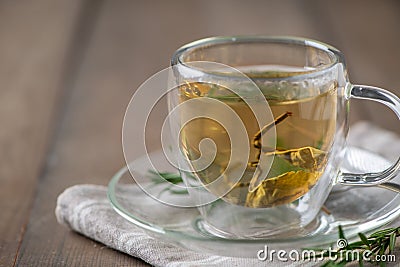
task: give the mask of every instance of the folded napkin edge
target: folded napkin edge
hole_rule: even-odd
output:
[[[102,185],[90,184],[78,184],[65,188],[63,192],[58,195],[56,204],[55,215],[58,223],[67,227],[73,230],[73,226],[70,223],[69,216],[70,208],[70,204],[71,200],[78,199],[77,197],[82,194],[86,191],[95,189],[97,190],[101,190],[106,192],[106,187]]]

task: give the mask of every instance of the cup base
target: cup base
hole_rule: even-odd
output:
[[[252,234],[234,234],[221,230],[209,223],[201,217],[198,217],[193,223],[193,228],[198,232],[203,235],[210,237],[214,237],[230,239],[254,239],[277,238],[281,239],[292,238],[297,238],[301,237],[318,235],[326,233],[332,230],[330,226],[334,223],[335,220],[333,216],[321,210],[317,217],[304,227],[299,227],[299,225],[294,225],[291,227],[286,226],[279,229],[269,230],[265,230],[265,228],[259,227],[247,228],[246,232]]]

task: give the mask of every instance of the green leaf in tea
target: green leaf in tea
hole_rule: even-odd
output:
[[[273,206],[294,201],[309,191],[309,190],[317,181],[321,174],[317,169],[324,157],[324,152],[320,150],[310,147],[305,147],[300,149],[295,149],[284,151],[278,151],[270,154],[274,156],[274,159],[270,170],[265,180],[264,180],[253,190],[248,192],[245,205],[252,208]]]

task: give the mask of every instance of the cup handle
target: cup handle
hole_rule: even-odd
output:
[[[394,178],[399,173],[400,169],[400,157],[392,166],[385,170],[380,172],[366,173],[359,174],[353,173],[341,173],[337,180],[339,184],[348,185],[363,185],[365,186],[391,184],[386,182]],[[364,99],[371,100],[382,103],[387,106],[395,112],[400,120],[400,99],[394,94],[390,92],[383,89],[371,86],[357,85],[351,85],[350,90],[348,94],[348,98]]]

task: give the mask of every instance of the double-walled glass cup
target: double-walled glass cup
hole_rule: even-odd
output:
[[[388,181],[396,175],[400,165],[399,161],[383,172],[362,174],[340,173],[340,165],[346,149],[345,141],[348,130],[349,99],[354,98],[366,99],[384,103],[400,117],[400,100],[393,93],[375,87],[350,84],[342,52],[330,46],[313,40],[288,37],[273,37],[255,36],[251,37],[217,37],[200,40],[184,46],[177,51],[172,58],[173,78],[176,88],[168,94],[172,134],[178,138],[179,149],[178,158],[180,171],[191,197],[198,207],[204,221],[204,229],[214,235],[233,238],[258,238],[270,236],[289,236],[310,224],[317,215],[335,184],[371,186]]]

